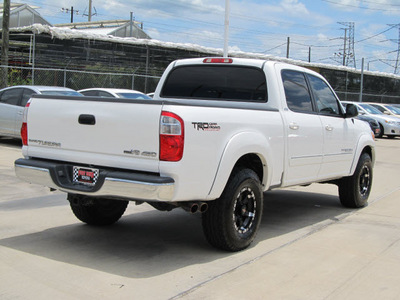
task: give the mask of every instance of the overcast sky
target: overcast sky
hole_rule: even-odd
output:
[[[359,70],[361,66],[361,58],[365,57],[365,69],[393,73],[396,62],[399,36],[400,8],[400,0],[234,0],[230,0],[230,26],[229,45],[232,50],[269,54],[286,57],[287,37],[290,37],[290,47],[289,56],[294,59],[308,61],[310,48],[312,62],[340,65],[343,60],[344,38],[348,22],[354,22],[354,50],[356,66]],[[154,39],[164,41],[195,44],[223,49],[225,0],[92,0],[93,14],[92,21],[120,19],[129,19],[131,11],[136,21],[143,22],[145,31]],[[40,7],[38,12],[52,24],[70,22],[70,14],[62,11],[63,7],[80,11],[74,17],[74,22],[86,22],[90,0],[33,0],[26,3]]]

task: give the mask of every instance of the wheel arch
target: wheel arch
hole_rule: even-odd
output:
[[[272,159],[270,146],[268,140],[262,135],[258,133],[248,132],[243,132],[232,137],[228,143],[227,143],[222,155],[220,161],[213,183],[208,196],[210,200],[218,198],[222,193],[230,177],[235,170],[247,168],[253,170],[259,178],[264,190],[270,186],[272,176]]]
[[[364,135],[360,138],[355,156],[354,157],[352,165],[350,174],[354,173],[357,166],[357,164],[360,158],[364,153],[368,154],[371,158],[372,162],[372,166],[374,166],[375,162],[375,150],[373,141],[371,141],[371,138]]]

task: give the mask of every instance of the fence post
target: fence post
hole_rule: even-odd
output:
[[[145,93],[149,92],[147,90],[148,78],[149,66],[150,54],[150,50],[148,44],[146,47],[147,52],[146,55],[146,71],[145,82],[145,86],[144,93]]]
[[[135,76],[136,75],[132,74],[132,80],[131,89],[134,90],[134,86]]]
[[[64,71],[64,77],[63,86],[66,87],[66,76],[67,72],[65,68]]]
[[[363,89],[364,67],[364,58],[362,58],[361,74],[360,83],[360,87],[359,102],[362,102],[363,93]]]
[[[36,41],[35,33],[33,33],[33,41],[32,58],[32,85],[36,84],[35,83],[35,45],[36,47],[35,39]]]

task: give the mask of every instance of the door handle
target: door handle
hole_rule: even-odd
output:
[[[328,125],[325,126],[325,129],[328,131],[333,131],[333,127],[332,126],[328,124]]]
[[[94,115],[84,114],[80,114],[78,120],[79,124],[86,125],[94,125],[96,124],[96,120]]]
[[[298,123],[292,122],[289,124],[289,128],[293,130],[298,130],[299,129],[299,125],[297,124]]]

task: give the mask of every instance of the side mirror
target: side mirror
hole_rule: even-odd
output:
[[[346,108],[346,111],[345,118],[352,118],[357,116],[358,115],[358,111],[357,107],[353,104],[348,104]]]

